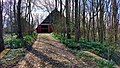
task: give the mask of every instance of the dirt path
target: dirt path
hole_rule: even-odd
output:
[[[56,40],[49,34],[39,34],[35,43],[33,44],[32,49],[25,57],[22,61],[19,62],[17,66],[13,67],[16,68],[86,68],[85,65],[85,63],[77,59],[74,55],[69,52],[69,51],[63,44],[59,43],[60,42]]]

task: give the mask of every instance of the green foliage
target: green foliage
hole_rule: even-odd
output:
[[[61,43],[65,44],[68,48],[76,49],[79,48],[80,45],[77,43],[72,39],[68,39],[65,37],[63,37],[53,32],[52,35],[57,39],[61,41]]]
[[[31,46],[37,35],[37,34],[33,32],[31,35],[28,35],[24,36],[24,39],[20,39],[14,38],[10,40],[6,40],[5,43],[6,44],[11,45],[7,47],[9,48],[13,48],[13,49],[25,47],[25,48],[29,48]]]
[[[79,39],[79,42],[75,42],[73,38],[72,39],[68,39],[65,37],[63,37],[55,33],[52,33],[52,34],[55,38],[59,40],[69,48],[73,49],[74,50],[79,50],[80,48],[88,50],[89,49],[90,49],[97,53],[98,54],[103,53],[108,51],[108,49],[116,49],[112,46],[108,46],[108,44],[101,44],[100,42],[96,42],[92,41],[88,42],[84,39]],[[97,64],[98,67],[101,68],[113,68],[114,63],[111,61],[106,61],[102,59],[100,60],[98,60],[94,58],[90,60],[94,60]],[[79,52],[76,53],[77,56],[81,56],[80,55],[85,57],[83,58],[82,56],[82,59],[86,59],[85,60],[89,58],[90,59],[91,58],[93,58],[86,53],[77,51]]]
[[[21,39],[13,39],[11,40],[5,41],[5,44],[9,44],[10,46],[7,47],[9,48],[21,48],[23,45],[24,44]]]
[[[77,51],[76,54],[79,58],[80,56],[83,61],[86,60],[91,60],[91,62],[95,62],[97,67],[98,68],[113,68],[114,64],[114,62],[113,61],[109,61],[102,59],[97,59],[91,56],[87,53],[86,53],[83,51]]]
[[[101,53],[107,52],[109,48],[109,46],[106,44],[101,44],[100,42],[96,42],[92,41],[89,42],[84,39],[79,39],[78,43],[77,41],[76,43],[73,38],[69,39],[65,38],[67,37],[62,37],[62,36],[57,34],[53,32],[52,34],[55,38],[59,40],[69,48],[76,49],[78,49],[79,51],[80,48],[85,49],[90,49],[94,51],[94,52],[98,54]],[[110,47],[112,49],[114,48],[112,48]]]
[[[37,33],[36,32],[32,32],[31,36],[34,38],[38,37],[37,36]]]
[[[77,51],[76,55],[79,56],[91,57],[88,55],[88,54],[82,51]]]
[[[100,60],[96,60],[97,64],[98,67],[101,68],[113,68],[114,64],[113,61],[108,61],[101,59]]]
[[[24,42],[25,41],[29,43],[31,43],[33,41],[33,37],[28,35],[27,34],[24,38]]]

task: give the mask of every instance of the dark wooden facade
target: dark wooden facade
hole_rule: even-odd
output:
[[[61,16],[65,17],[64,16],[59,14],[61,13],[55,8],[45,19],[40,25],[38,25],[37,29],[37,33],[49,33],[53,31],[53,25],[57,23],[58,23],[59,19],[63,18]],[[54,25],[54,27],[55,27],[55,26]]]
[[[53,30],[53,28],[51,24],[42,24],[38,25],[37,29],[37,33],[51,33]]]

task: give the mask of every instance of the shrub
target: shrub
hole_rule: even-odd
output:
[[[37,34],[33,32],[31,35],[27,35],[23,37],[25,38],[21,39],[18,39],[14,38],[10,40],[5,41],[5,44],[8,44],[11,45],[6,47],[10,48],[14,48],[12,49],[20,48],[24,47],[27,48],[31,47],[32,44],[34,39],[36,38]]]
[[[38,37],[37,36],[37,33],[36,32],[32,32],[31,36],[34,38]]]
[[[11,45],[7,47],[10,48],[21,48],[24,44],[21,39],[11,39],[13,40],[9,40],[4,43],[6,44],[8,44]]]
[[[96,42],[92,41],[88,42],[84,39],[81,38],[81,40],[80,38],[78,42],[75,42],[73,38],[69,39],[65,38],[67,37],[61,37],[63,36],[59,35],[58,34],[53,32],[52,34],[55,38],[59,40],[69,48],[76,49],[80,49],[81,46],[83,50],[84,49],[92,49],[95,53],[99,54],[100,53],[107,52],[108,48],[109,48],[108,45],[104,44],[99,43],[101,42]]]
[[[28,35],[27,34],[24,38],[24,42],[25,41],[29,43],[31,43],[33,41],[33,37]]]
[[[97,64],[100,68],[113,68],[114,64],[113,61],[108,61],[101,59],[100,60],[96,60]]]

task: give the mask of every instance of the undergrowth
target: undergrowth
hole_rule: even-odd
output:
[[[60,42],[66,45],[66,47],[70,48],[71,49],[76,51],[82,51],[85,50],[93,52],[96,54],[100,55],[101,54],[107,53],[107,55],[109,51],[110,53],[109,49],[110,50],[112,51],[116,48],[105,43],[103,44],[99,42],[89,41],[91,42],[89,42],[84,39],[81,39],[81,37],[77,43],[76,41],[75,43],[74,38],[68,39],[67,38],[62,36],[58,34],[53,32],[52,34],[56,39],[60,40]],[[96,60],[98,61],[94,60],[96,61],[98,67],[99,66],[101,68],[105,68],[103,67],[108,68],[112,68],[113,67],[113,63],[111,61],[107,62],[109,61],[100,60]],[[89,54],[87,54],[82,53],[84,55],[85,56],[91,57],[87,55]],[[77,54],[79,54],[78,52]],[[80,53],[81,55],[81,53],[81,52]],[[105,67],[106,66],[108,67]]]
[[[5,40],[5,44],[7,45],[6,48],[10,48],[14,49],[19,48],[24,48],[22,47],[27,48],[29,48],[31,46],[35,39],[37,35],[37,34],[33,32],[31,35],[25,35],[23,38],[23,39],[14,38],[10,40]]]

